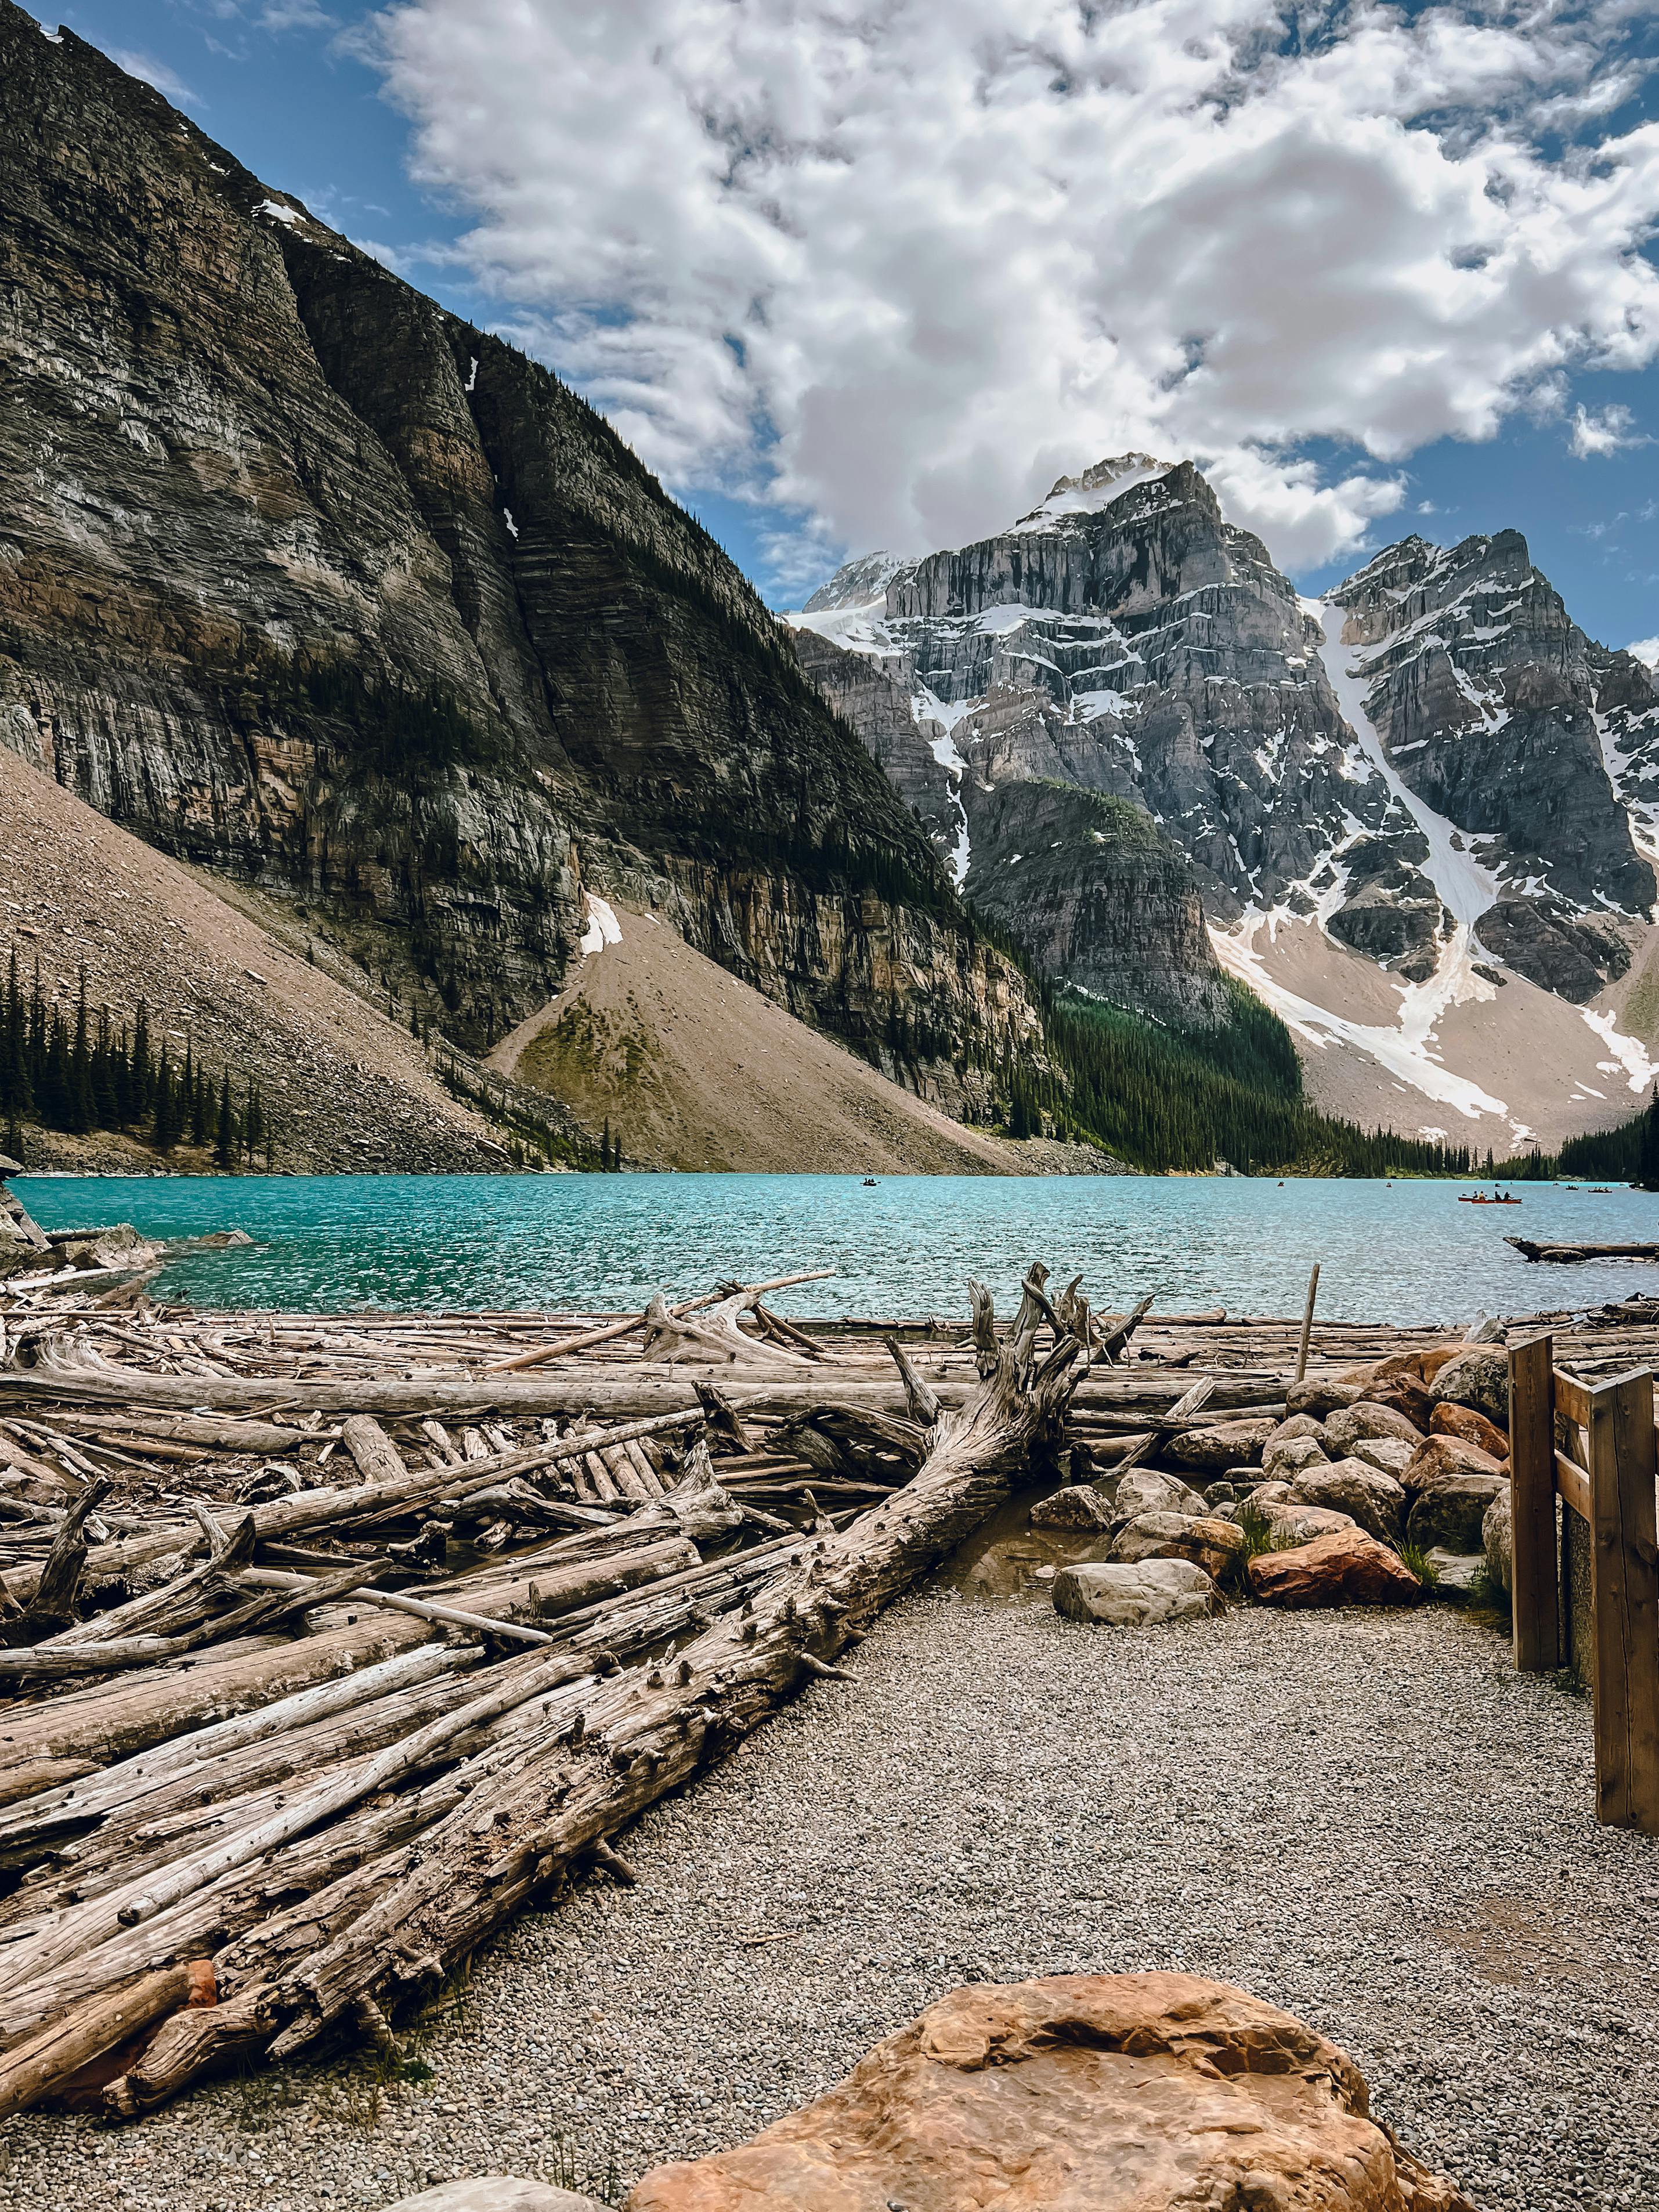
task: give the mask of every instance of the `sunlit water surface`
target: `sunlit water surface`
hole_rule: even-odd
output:
[[[1244,1179],[884,1177],[872,1188],[844,1176],[547,1176],[19,1179],[18,1195],[46,1228],[123,1221],[168,1241],[241,1227],[253,1246],[179,1255],[156,1279],[156,1295],[205,1307],[300,1310],[629,1308],[659,1287],[682,1296],[730,1276],[752,1279],[823,1266],[836,1273],[779,1299],[796,1314],[960,1316],[969,1274],[988,1282],[1005,1307],[1030,1259],[1042,1258],[1060,1274],[1080,1271],[1098,1309],[1156,1290],[1163,1308],[1224,1305],[1236,1315],[1299,1312],[1311,1262],[1321,1262],[1320,1313],[1329,1319],[1454,1322],[1597,1303],[1659,1289],[1659,1267],[1610,1261],[1565,1267],[1528,1265],[1504,1242],[1506,1232],[1581,1241],[1659,1240],[1659,1198],[1620,1188],[1606,1196],[1565,1187],[1522,1186],[1522,1206],[1501,1209],[1457,1203],[1463,1183]]]

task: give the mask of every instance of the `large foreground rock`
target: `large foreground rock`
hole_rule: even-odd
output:
[[[1422,1595],[1421,1587],[1395,1553],[1362,1529],[1352,1528],[1320,1536],[1304,1546],[1258,1555],[1248,1564],[1247,1577],[1251,1592],[1261,1602],[1291,1608],[1310,1608],[1356,1605],[1414,1604]]]
[[[1201,1618],[1216,1609],[1218,1601],[1212,1578],[1198,1565],[1182,1559],[1153,1558],[1137,1563],[1083,1563],[1063,1570],[1054,1577],[1054,1601],[1055,1610],[1069,1619],[1130,1627]]]
[[[1452,2183],[1422,2168],[1370,2120],[1364,2076],[1343,2051],[1289,2015],[1231,1987],[1176,1973],[1060,1977],[956,1990],[876,2048],[829,2094],[737,2149],[648,2172],[628,2198],[629,2212],[1474,2212]]]

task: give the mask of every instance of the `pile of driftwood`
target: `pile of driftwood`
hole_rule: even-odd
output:
[[[1298,1323],[1091,1312],[1075,1280],[1060,1291],[1034,1266],[1008,1322],[970,1285],[971,1320],[792,1322],[767,1302],[797,1275],[612,1316],[208,1316],[151,1304],[143,1272],[9,1284],[0,1310],[0,2114],[49,2099],[138,2113],[227,2060],[284,2057],[342,2033],[390,2041],[398,2022],[519,1910],[591,1871],[629,1881],[619,1832],[842,1656],[883,1607],[1062,1454],[1072,1480],[1149,1457],[1175,1431],[1230,1409],[1280,1407],[1300,1358]],[[1320,1326],[1311,1357],[1341,1365],[1435,1341],[1435,1332]]]
[[[232,2057],[293,2053],[340,2029],[386,2041],[399,2008],[422,1998],[527,1900],[593,1867],[628,1880],[616,1832],[835,1662],[890,1598],[957,1543],[1060,1438],[1064,1413],[1100,1337],[1074,1287],[1062,1318],[1036,1276],[1014,1328],[999,1333],[986,1294],[975,1290],[969,1386],[948,1408],[896,1340],[887,1359],[902,1413],[840,1395],[849,1367],[797,1327],[769,1317],[755,1285],[638,1318],[647,1355],[716,1349],[727,1379],[757,1346],[811,1382],[786,1409],[735,1406],[709,1371],[678,1377],[680,1406],[618,1421],[596,1416],[583,1382],[541,1383],[559,1409],[458,1421],[439,1377],[421,1378],[427,1406],[332,1418],[320,1399],[373,1394],[343,1372],[263,1383],[256,1415],[215,1402],[246,1370],[201,1376],[191,1318],[137,1310],[116,1338],[106,1309],[86,1303],[52,1317],[13,1301],[10,1366],[0,1382],[0,2113],[64,2096],[131,2115]],[[196,1407],[173,1411],[149,1394],[185,1375]],[[459,1378],[448,1387],[498,1395],[523,1378]]]

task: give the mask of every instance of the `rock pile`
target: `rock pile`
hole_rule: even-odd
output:
[[[1090,1534],[1094,1556],[1055,1577],[1054,1602],[1068,1617],[1131,1626],[1196,1617],[1216,1608],[1223,1588],[1283,1607],[1414,1603],[1436,1580],[1450,1594],[1465,1592],[1481,1574],[1508,1589],[1507,1357],[1499,1346],[1469,1344],[1389,1356],[1335,1378],[1304,1382],[1289,1389],[1285,1415],[1231,1419],[1176,1431],[1163,1442],[1163,1468],[1138,1464],[1114,1482],[1109,1474],[1061,1489],[1031,1512],[1036,1525]]]

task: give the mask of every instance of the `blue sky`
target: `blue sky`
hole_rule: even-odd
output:
[[[811,15],[756,1],[746,31],[774,44],[727,58],[732,79],[758,73],[769,89],[717,129],[707,100],[685,91],[690,60],[672,77],[674,99],[699,106],[700,137],[678,153],[660,79],[626,50],[575,49],[584,9],[536,0],[416,0],[398,11],[398,40],[373,56],[363,43],[373,10],[313,0],[79,0],[55,19],[146,76],[265,180],[392,262],[412,282],[480,323],[516,336],[585,388],[778,605],[793,604],[842,552],[957,542],[1012,518],[1063,468],[1150,438],[1186,421],[1231,509],[1257,529],[1307,589],[1322,589],[1410,528],[1446,544],[1474,532],[1514,526],[1588,630],[1615,645],[1659,635],[1659,367],[1589,368],[1570,358],[1526,407],[1492,406],[1491,394],[1523,362],[1539,385],[1513,291],[1488,316],[1462,307],[1445,322],[1468,361],[1437,380],[1433,332],[1408,343],[1422,392],[1399,411],[1388,387],[1356,398],[1346,419],[1383,425],[1368,453],[1344,434],[1344,380],[1364,381],[1391,343],[1389,298],[1379,278],[1377,313],[1344,353],[1328,345],[1331,311],[1353,291],[1336,266],[1314,269],[1302,323],[1267,320],[1269,381],[1274,348],[1316,432],[1292,456],[1313,465],[1317,496],[1297,498],[1262,464],[1263,441],[1282,459],[1283,425],[1260,396],[1261,373],[1219,323],[1190,343],[1193,359],[1255,397],[1206,398],[1201,409],[1158,417],[1179,379],[1154,372],[1167,332],[1109,330],[1118,366],[1103,376],[1079,353],[1067,382],[1006,360],[1008,333],[957,309],[986,279],[982,262],[964,258],[950,298],[896,301],[914,322],[902,353],[865,371],[895,302],[927,255],[896,239],[878,265],[858,256],[889,230],[888,209],[907,189],[866,89],[855,154],[871,184],[868,201],[835,203],[811,180],[777,231],[732,205],[767,143],[849,127],[811,106],[818,90],[787,88],[791,55],[780,43]],[[1628,29],[1595,32],[1555,143],[1534,108],[1526,125],[1536,173],[1566,145],[1623,132],[1659,108]],[[1047,356],[1111,325],[1129,264],[1103,276],[1101,296],[1033,345]],[[1442,120],[1423,92],[1377,141],[1379,163],[1418,159]],[[1036,269],[1027,303],[1004,289],[1023,232],[994,245],[994,288],[1013,328],[1053,299],[1055,266]],[[592,101],[595,141],[570,151],[572,51],[622,104]],[[679,198],[676,161],[689,173],[724,131],[719,199]],[[1582,270],[1587,301],[1575,306],[1566,276],[1559,301],[1539,309],[1564,328],[1612,289],[1613,277]],[[617,115],[637,114],[639,161],[613,161]],[[946,132],[927,154],[944,176],[964,137]],[[1260,168],[1264,207],[1282,208],[1286,174]],[[1001,111],[1012,132],[1029,97],[1010,76]],[[1615,64],[1627,72],[1611,104],[1593,93]],[[642,0],[674,40],[673,0]],[[777,240],[805,238],[807,259],[792,270]],[[1497,435],[1435,434],[1497,416]],[[1318,210],[1303,222],[1297,252],[1316,255]],[[698,283],[676,292],[672,272],[696,262]],[[1154,367],[1122,368],[1134,343]],[[1617,264],[1601,234],[1584,249]],[[1328,45],[1327,70],[1340,67],[1340,40]],[[902,51],[878,58],[899,78]],[[1141,95],[1143,113],[1157,106],[1156,87]]]

